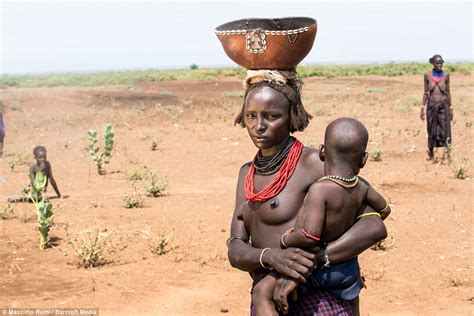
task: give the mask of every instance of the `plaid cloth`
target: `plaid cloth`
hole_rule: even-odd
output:
[[[351,308],[348,301],[343,300],[324,290],[308,290],[303,296],[299,296],[297,302],[290,302],[289,316],[351,316],[352,314]],[[251,316],[256,316],[253,306],[251,306]]]

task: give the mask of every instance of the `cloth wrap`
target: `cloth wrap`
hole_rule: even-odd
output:
[[[451,123],[450,110],[449,105],[447,100],[437,103],[430,101],[428,101],[426,109],[427,124],[428,138],[428,148],[442,147],[446,146],[452,142],[451,133]]]

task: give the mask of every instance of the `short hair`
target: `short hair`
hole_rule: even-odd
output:
[[[251,90],[265,86],[269,87],[283,94],[289,102],[290,108],[290,132],[293,133],[297,131],[303,131],[308,125],[312,117],[305,109],[302,103],[300,93],[301,81],[295,79],[293,80],[287,80],[287,83],[283,85],[275,82],[263,81],[249,85],[245,93],[242,107],[240,112],[235,119],[234,124],[238,124],[243,127],[245,127],[244,115],[247,96]]]
[[[38,146],[37,146],[33,149],[33,153],[35,157],[40,153],[38,152],[45,152],[45,153],[47,152],[45,147],[40,145]]]
[[[342,117],[333,121],[327,126],[325,134],[325,145],[327,153],[332,155],[337,161],[344,162],[354,162],[354,159],[359,159],[360,155],[364,154],[366,150],[369,136],[366,127],[359,121],[353,118],[347,117]]]
[[[433,55],[429,60],[429,63],[432,64],[433,64],[436,59],[441,59],[441,62],[444,63],[444,61],[441,55],[437,54]]]

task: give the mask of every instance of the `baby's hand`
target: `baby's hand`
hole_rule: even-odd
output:
[[[288,314],[288,310],[289,306],[287,296],[291,293],[292,300],[296,301],[297,299],[296,289],[297,289],[298,284],[296,281],[286,278],[282,277],[277,280],[277,283],[273,295],[273,299],[276,306],[277,310],[283,312],[284,315]]]

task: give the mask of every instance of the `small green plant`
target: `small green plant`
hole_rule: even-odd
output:
[[[168,234],[162,233],[158,236],[157,236],[153,233],[149,231],[141,231],[141,233],[145,236],[143,237],[149,241],[149,243],[150,251],[154,254],[159,256],[164,255],[169,252],[176,248],[177,247],[170,247],[170,243],[172,239],[172,237],[173,231],[172,231]]]
[[[145,189],[146,193],[147,196],[154,197],[158,197],[162,195],[164,191],[168,188],[168,182],[167,180],[159,179],[157,175],[154,173],[150,171],[145,176],[143,180],[143,185]]]
[[[468,130],[469,129],[472,127],[473,123],[473,121],[471,120],[465,122],[465,126]]]
[[[144,179],[146,172],[146,167],[141,167],[137,166],[133,168],[133,169],[125,171],[124,174],[126,179],[130,181],[135,181]]]
[[[467,178],[468,166],[467,168],[468,162],[469,162],[467,158],[464,158],[460,161],[455,163],[454,166],[454,174],[457,179],[461,179],[462,180]]]
[[[104,127],[104,147],[101,151],[98,144],[98,138],[97,131],[93,129],[88,130],[89,146],[89,152],[91,157],[96,164],[97,168],[98,174],[102,175],[105,174],[104,165],[109,163],[111,158],[111,152],[113,148],[115,135],[110,124],[106,124]]]
[[[3,210],[0,211],[0,219],[3,220],[9,219],[13,214],[14,213],[14,209],[12,204],[11,203],[7,203],[4,207]]]
[[[49,240],[48,236],[50,229],[52,225],[53,215],[52,208],[52,204],[45,201],[45,197],[42,193],[47,181],[47,178],[42,172],[38,171],[35,175],[34,179],[31,179],[31,184],[25,188],[25,192],[26,196],[30,199],[35,206],[37,213],[38,225],[39,223],[40,238],[39,245],[40,249],[45,249],[47,244]]]
[[[78,266],[86,268],[98,267],[107,263],[107,260],[103,256],[104,253],[108,245],[107,240],[110,234],[100,233],[98,228],[93,229],[87,231],[76,238],[71,238],[66,227],[66,231],[68,242],[74,249],[78,260]]]
[[[370,249],[374,251],[385,251],[393,247],[395,243],[395,241],[393,237],[392,236],[388,236],[387,238],[380,241],[373,245]]]
[[[452,156],[454,148],[448,137],[447,145],[444,149],[442,157],[443,164],[445,162],[447,162],[447,164],[451,164],[452,160]]]
[[[158,144],[155,140],[152,140],[150,147],[150,150],[153,151],[157,150]]]
[[[370,155],[371,159],[374,161],[381,161],[382,159],[382,153],[383,153],[381,149],[379,148],[375,149]]]
[[[144,199],[145,199],[144,195],[139,192],[136,189],[133,193],[126,195],[122,197],[123,206],[126,208],[142,208],[144,203]]]

